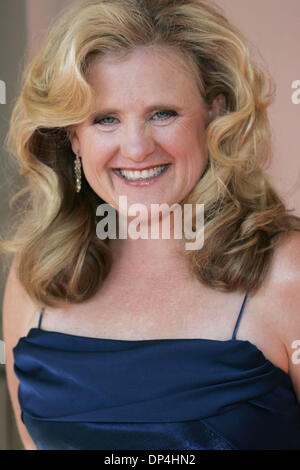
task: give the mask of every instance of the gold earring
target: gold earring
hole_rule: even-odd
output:
[[[76,153],[76,158],[74,164],[75,175],[76,183],[76,192],[79,193],[81,189],[81,164],[79,152],[79,148]]]

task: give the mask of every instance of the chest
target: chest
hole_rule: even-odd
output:
[[[128,340],[164,339],[173,338],[202,338],[221,341],[231,340],[244,299],[244,294],[237,292],[221,292],[199,283],[198,279],[182,276],[179,283],[176,277],[162,277],[158,279],[145,275],[133,278],[118,276],[109,277],[94,298],[79,304],[70,304],[60,309],[47,309],[43,319],[42,329],[86,337]],[[288,368],[285,350],[278,337],[268,326],[268,315],[267,306],[257,298],[248,297],[237,331],[237,339],[248,340],[258,347],[271,362],[285,370]]]
[[[82,303],[69,305],[61,309],[48,309],[43,320],[43,328],[51,330],[93,337],[116,339],[130,339],[135,340],[157,338],[202,338],[226,340],[231,338],[244,296],[239,293],[223,293],[201,285],[197,279],[186,276],[181,278],[179,283],[175,277],[155,279],[146,275],[132,279],[115,276],[107,280],[94,298]]]

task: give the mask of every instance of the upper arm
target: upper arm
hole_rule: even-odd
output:
[[[299,282],[290,285],[286,292],[287,307],[285,312],[286,318],[284,324],[283,335],[283,339],[288,356],[288,372],[291,378],[299,402],[300,404],[300,275],[298,281]]]
[[[272,295],[272,302],[276,309],[277,325],[278,333],[285,347],[288,365],[288,372],[290,376],[299,402],[300,402],[300,232],[293,232],[288,235],[286,235],[276,254],[276,268],[274,272]]]
[[[26,450],[36,450],[36,447],[31,438],[26,428],[21,419],[21,411],[18,399],[18,390],[19,382],[13,369],[14,365],[13,349],[17,344],[21,336],[26,336],[30,324],[37,310],[35,305],[34,305],[17,278],[16,273],[17,258],[15,257],[9,271],[4,292],[3,307],[2,311],[3,333],[6,355],[6,365],[5,365],[8,390],[13,408],[19,433]]]

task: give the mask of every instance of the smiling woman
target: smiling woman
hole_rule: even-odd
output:
[[[118,201],[119,195],[127,195],[128,205],[139,203],[145,205],[165,203],[169,205],[182,201],[191,191],[200,179],[207,162],[204,136],[209,117],[213,118],[213,110],[221,100],[217,97],[210,107],[206,104],[197,85],[197,81],[180,53],[172,48],[150,45],[152,46],[139,46],[123,57],[108,57],[93,61],[89,69],[88,79],[95,93],[95,106],[97,112],[83,122],[68,129],[74,155],[80,149],[83,171],[90,185],[100,198],[119,210]],[[144,173],[151,168],[150,174]]]
[[[292,357],[291,345],[299,338],[300,220],[289,213],[262,167],[270,158],[270,131],[267,110],[274,96],[271,78],[250,57],[246,39],[209,0],[87,0],[69,7],[52,27],[40,51],[24,70],[21,94],[13,110],[7,143],[30,184],[17,195],[20,225],[13,227],[12,235],[0,243],[3,250],[15,254],[6,287],[4,305],[4,338],[6,343],[8,384],[20,433],[27,449],[300,449],[300,372]],[[107,203],[120,213],[119,196],[127,197],[127,204],[163,204],[170,205],[204,204],[204,244],[200,250],[184,251],[185,238],[155,239],[121,238],[102,240],[97,237],[97,206]]]

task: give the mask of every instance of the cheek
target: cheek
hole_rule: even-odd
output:
[[[195,170],[202,167],[204,162],[206,162],[205,147],[205,143],[206,135],[204,126],[200,123],[193,120],[188,120],[181,123],[173,129],[172,135],[166,136],[165,140],[168,152],[180,163],[181,161],[187,168],[191,167]]]
[[[99,170],[106,166],[113,153],[115,146],[113,139],[105,138],[100,138],[99,136],[91,135],[90,138],[86,138],[82,147],[82,161],[84,166],[92,171]]]
[[[198,182],[207,164],[207,158],[205,148],[206,133],[202,122],[191,120],[189,123],[188,121],[177,135],[176,148],[173,148],[177,155],[177,161],[182,163],[182,174],[184,174],[184,179],[189,190]]]

